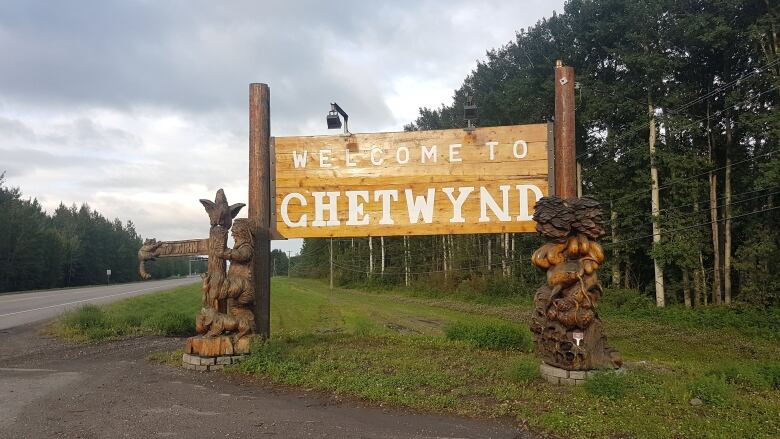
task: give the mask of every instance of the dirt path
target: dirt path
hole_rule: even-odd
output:
[[[219,373],[197,373],[147,362],[144,358],[152,352],[171,350],[183,345],[180,339],[146,337],[93,346],[72,346],[38,335],[43,324],[33,324],[0,331],[0,437],[25,438],[65,437],[70,438],[146,438],[281,437],[290,438],[313,437],[344,438],[531,438],[535,436],[498,422],[409,413],[405,411],[366,407],[299,392],[278,390]]]

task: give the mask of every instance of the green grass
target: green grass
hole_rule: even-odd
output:
[[[539,377],[537,358],[527,349],[531,302],[522,299],[484,300],[409,292],[385,291],[377,293],[342,289],[329,291],[326,284],[313,280],[274,278],[271,305],[272,340],[255,348],[251,356],[234,371],[261,376],[274,382],[355,397],[374,403],[469,416],[510,418],[533,429],[569,438],[698,438],[745,437],[768,438],[780,436],[780,337],[773,332],[777,311],[760,312],[722,308],[702,312],[709,318],[725,320],[711,323],[702,318],[691,318],[693,311],[674,308],[658,310],[634,296],[616,297],[601,309],[606,333],[630,365],[624,374],[605,373],[578,387],[552,386]],[[174,311],[194,316],[200,305],[197,285],[169,293],[128,300],[102,309],[103,316],[91,309],[71,322],[73,328],[111,328],[121,317],[137,325],[130,333],[161,333],[148,316]],[[175,357],[157,354],[154,361],[175,362]],[[691,406],[690,398],[701,398],[703,405]],[[761,318],[771,330],[762,329]]]
[[[77,342],[97,342],[129,336],[148,335],[185,336],[194,334],[195,316],[200,308],[199,284],[177,288],[165,292],[131,298],[104,306],[86,305],[74,311],[67,313],[53,324],[50,329],[52,334]]]

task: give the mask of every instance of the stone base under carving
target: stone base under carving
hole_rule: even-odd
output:
[[[238,363],[247,355],[235,355],[211,357],[205,357],[185,353],[182,357],[182,364],[185,369],[201,371],[210,371],[222,369],[226,366]]]
[[[616,370],[593,370],[585,371],[581,370],[577,371],[573,370],[567,370],[552,366],[545,363],[540,364],[540,373],[545,380],[553,384],[566,385],[580,385],[585,383],[590,378],[599,373],[621,373],[625,370],[621,368]]]
[[[214,337],[200,336],[187,338],[185,349],[185,353],[196,355],[203,357],[211,357],[226,356],[248,354],[252,344],[256,337],[252,336],[247,336],[243,337],[234,343],[233,338],[229,336],[218,336]]]

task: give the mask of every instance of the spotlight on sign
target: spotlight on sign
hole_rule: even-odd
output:
[[[468,132],[472,132],[476,127],[474,122],[476,121],[477,117],[477,107],[474,103],[474,98],[470,95],[466,95],[466,102],[463,107],[464,111],[464,118],[467,122],[467,126],[463,129]]]
[[[348,126],[348,114],[335,102],[331,104],[331,109],[326,116],[326,120],[328,129],[335,129],[342,128],[342,123],[339,117],[339,113],[344,119],[343,127],[344,128],[343,135],[349,135]]]

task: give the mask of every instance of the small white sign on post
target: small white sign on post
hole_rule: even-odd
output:
[[[106,271],[106,275],[109,276],[112,274],[111,269],[107,269]]]

